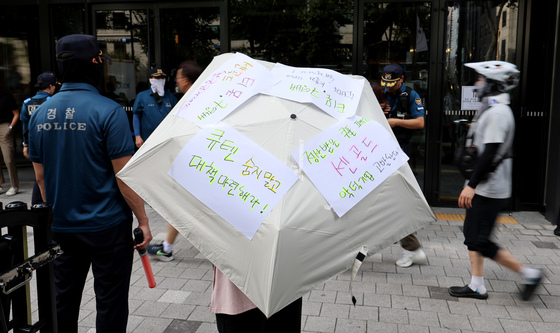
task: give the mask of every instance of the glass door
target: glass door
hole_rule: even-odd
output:
[[[402,67],[405,78],[404,83],[420,95],[426,115],[424,124],[428,124],[429,111],[428,84],[429,63],[431,49],[429,37],[431,32],[431,2],[372,2],[364,4],[363,41],[364,76],[375,86],[379,84],[383,69],[388,64],[398,64]],[[409,163],[420,186],[424,188],[426,150],[426,129],[415,129],[411,141],[411,151]]]
[[[170,68],[167,74],[172,74],[174,69],[178,67],[180,63],[187,60],[191,61],[195,61],[204,68],[212,61],[213,57],[219,54],[221,49],[220,34],[220,11],[218,7],[203,7],[201,8],[162,8],[159,12],[159,19],[161,26],[159,36],[159,45],[161,45],[161,64],[165,69]],[[174,81],[171,81],[170,91],[174,91]]]
[[[448,201],[455,204],[464,185],[464,180],[453,163],[455,151],[462,136],[464,136],[475,113],[481,104],[477,97],[473,95],[474,83],[477,77],[475,72],[465,67],[465,63],[492,60],[499,60],[515,63],[515,52],[517,40],[517,6],[505,6],[507,1],[490,2],[484,1],[448,1],[447,6],[445,29],[443,68],[443,75],[440,87],[443,102],[442,106],[441,145],[438,198],[440,202]]]
[[[206,66],[220,51],[220,7],[196,7],[162,2],[149,4],[140,7],[123,4],[101,5],[93,7],[94,31],[102,51],[109,55],[112,59],[105,62],[105,79],[103,84],[99,87],[101,94],[116,101],[124,107],[129,118],[132,131],[132,107],[137,94],[142,91],[149,89],[149,69],[160,66],[167,75],[166,89],[176,92],[174,75],[179,64],[186,60],[195,60],[202,66]],[[184,6],[184,8],[178,8],[174,6]]]
[[[148,9],[136,9],[132,10],[95,10],[95,33],[102,50],[113,59],[105,62],[105,80],[100,92],[104,95],[116,101],[124,107],[128,107],[130,103],[135,97],[138,89],[143,90],[148,89],[139,85],[148,75],[150,57],[153,53],[153,43],[150,37],[150,31],[154,25]]]

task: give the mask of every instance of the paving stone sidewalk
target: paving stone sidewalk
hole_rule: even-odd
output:
[[[342,273],[303,297],[302,332],[367,333],[378,332],[419,333],[460,332],[541,332],[560,332],[560,239],[553,234],[554,227],[537,212],[514,212],[497,225],[495,236],[498,243],[513,253],[518,259],[532,267],[541,268],[546,274],[543,285],[536,290],[536,295],[530,302],[523,302],[519,296],[521,277],[489,260],[485,262],[485,280],[489,295],[488,300],[458,299],[447,294],[447,287],[454,285],[463,285],[470,282],[470,263],[461,232],[463,209],[433,208],[439,219],[417,233],[427,255],[427,264],[398,268],[394,263],[403,253],[398,243],[366,258],[352,287],[358,300],[356,307],[352,305],[349,290],[350,272]],[[127,331],[138,333],[217,333],[215,319],[209,310],[212,281],[212,265],[184,237],[179,236],[174,252],[175,260],[169,262],[151,261],[157,284],[155,289],[148,288],[140,259],[136,254],[130,290],[130,313]],[[80,332],[95,332],[95,299],[92,286],[93,280],[90,273],[83,296],[79,326]],[[14,201],[30,202],[32,179],[30,170],[21,170],[22,185],[19,195],[11,197],[0,194],[0,200],[5,204]],[[164,240],[168,224],[147,205],[154,240]],[[32,317],[37,320],[36,299],[32,298]],[[32,283],[32,297],[36,294]]]

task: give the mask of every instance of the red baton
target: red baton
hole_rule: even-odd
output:
[[[148,282],[149,288],[154,288],[156,285],[155,278],[154,278],[149,258],[147,255],[147,251],[145,248],[144,250],[137,248],[137,250],[141,258],[143,266]],[[133,231],[136,244],[141,244],[144,239],[142,230],[139,228],[137,228]]]

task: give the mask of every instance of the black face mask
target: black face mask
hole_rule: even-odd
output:
[[[104,67],[102,63],[96,64],[90,61],[82,59],[67,59],[67,60],[58,60],[58,66],[61,73],[61,78],[62,82],[76,82],[87,83],[95,87],[99,90],[99,85],[103,82],[104,74]]]

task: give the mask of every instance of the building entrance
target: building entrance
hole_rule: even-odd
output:
[[[398,64],[402,67],[406,85],[416,91],[420,95],[426,114],[425,124],[431,115],[429,105],[428,90],[429,68],[429,54],[433,51],[429,44],[428,37],[431,31],[431,10],[432,6],[430,2],[391,3],[383,2],[370,2],[363,5],[363,59],[365,75],[374,86],[378,85],[384,68],[388,64]],[[426,149],[426,129],[417,129],[412,136],[410,158],[409,162],[420,186],[424,190]]]

